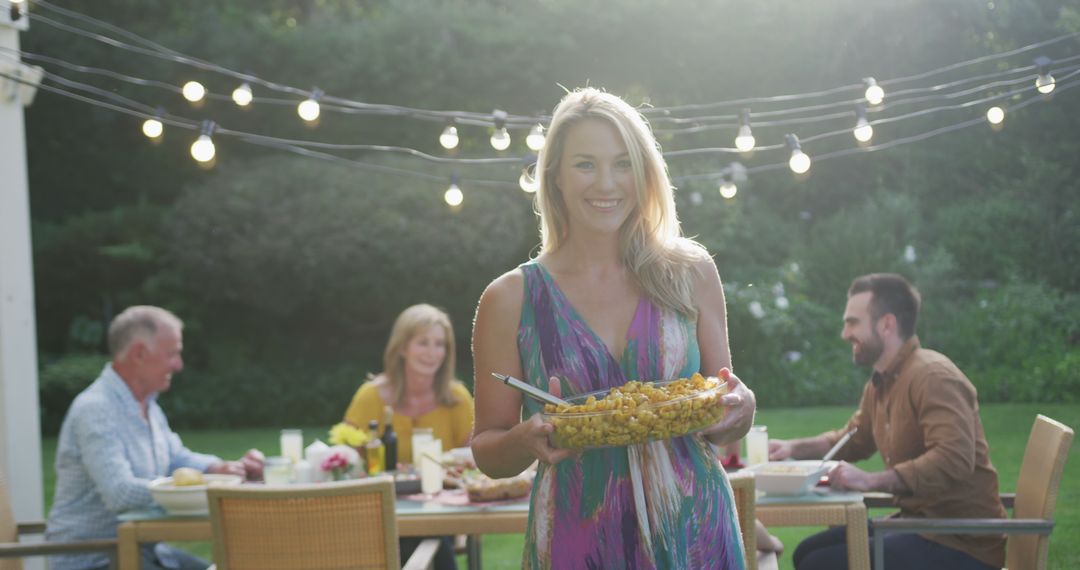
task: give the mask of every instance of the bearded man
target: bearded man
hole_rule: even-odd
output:
[[[770,460],[821,458],[845,433],[858,429],[851,439],[835,456],[841,460],[828,476],[831,487],[857,492],[878,491],[892,493],[901,518],[1003,518],[1007,515],[999,498],[997,472],[991,463],[974,386],[947,356],[921,347],[915,331],[921,300],[918,291],[901,275],[881,273],[862,276],[851,282],[841,337],[851,345],[854,364],[872,367],[873,373],[864,388],[859,407],[843,429],[801,439],[770,441]],[[997,569],[1004,565],[1004,537],[992,535],[935,535],[891,534],[885,538],[886,567],[897,568]],[[847,569],[846,529],[839,527],[809,537],[796,548],[793,558],[796,570]],[[869,473],[846,462],[866,459],[879,451],[886,469]]]

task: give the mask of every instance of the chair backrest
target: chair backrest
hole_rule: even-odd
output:
[[[1059,486],[1070,446],[1075,432],[1067,426],[1043,415],[1037,415],[1026,448],[1017,482],[1013,518],[1044,519],[1053,519]],[[1050,535],[1010,534],[1007,543],[1007,567],[1013,570],[1028,568],[1046,568]]]
[[[7,482],[1,470],[0,472],[0,543],[13,543],[18,542],[18,528],[10,507],[10,501],[7,489]],[[22,570],[23,566],[20,559],[0,558],[0,570]]]
[[[756,489],[754,473],[746,471],[741,471],[728,474],[733,493],[737,516],[739,521],[746,557],[747,566],[748,570],[756,570],[757,566],[756,513],[755,514]]]
[[[291,570],[349,568],[400,569],[393,481],[382,477],[342,482],[274,487],[255,486],[211,487],[208,492],[215,564],[221,570]]]

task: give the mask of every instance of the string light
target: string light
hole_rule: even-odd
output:
[[[153,140],[159,139],[162,135],[164,126],[160,119],[160,113],[155,117],[146,119],[142,125],[142,131],[144,135]]]
[[[867,119],[865,106],[860,103],[856,107],[856,111],[857,119],[855,127],[853,130],[853,135],[858,142],[863,143],[869,142],[873,136],[873,128]]]
[[[786,139],[787,146],[791,151],[791,155],[788,163],[791,170],[797,174],[803,174],[807,172],[811,165],[811,158],[801,150],[800,144],[797,136],[793,134],[787,134]]]
[[[249,83],[245,82],[232,91],[232,98],[236,105],[243,108],[249,106],[253,99],[253,93]]]
[[[866,87],[864,95],[867,102],[874,106],[881,104],[884,98],[884,90],[873,77],[868,77],[863,80]]]
[[[464,197],[463,193],[457,183],[457,176],[454,175],[448,188],[444,194],[444,200],[450,207],[457,207],[461,205]]]
[[[522,171],[518,181],[519,186],[523,192],[530,194],[536,193],[539,189],[539,183],[534,174],[536,166],[536,162],[534,161],[530,164],[525,166]],[[535,160],[535,157],[530,157],[531,160]]]
[[[729,174],[722,174],[720,184],[718,189],[721,196],[726,199],[734,198],[737,193],[737,187],[732,178]]]
[[[206,94],[206,90],[204,86],[197,81],[192,80],[184,84],[182,88],[182,94],[184,98],[190,102],[195,103],[202,101]]]
[[[1049,57],[1043,56],[1035,58],[1034,62],[1038,68],[1038,75],[1035,82],[1035,86],[1038,92],[1044,95],[1048,95],[1055,89],[1056,83],[1055,78],[1051,75],[1049,69],[1052,61]]]
[[[987,109],[986,116],[987,120],[993,125],[1000,125],[1003,121],[1005,117],[1005,112],[1003,108],[999,106],[994,106]]]
[[[735,145],[738,150],[742,152],[748,152],[753,150],[756,142],[751,130],[750,123],[750,109],[743,109],[741,113],[741,123],[735,141]]]
[[[215,146],[212,140],[211,136],[216,126],[214,122],[208,120],[202,122],[201,133],[197,140],[190,146],[190,152],[193,158],[200,163],[206,164],[210,162],[215,158],[216,152]]]
[[[495,130],[490,139],[490,143],[493,148],[498,151],[503,151],[510,147],[511,142],[511,138],[506,127],[507,113],[501,110],[495,110],[492,114],[495,126]]]
[[[544,132],[543,124],[537,123],[530,131],[526,138],[526,145],[532,150],[536,152],[540,151],[543,147],[546,139]]]
[[[316,87],[309,98],[298,104],[297,109],[298,115],[304,120],[310,123],[318,119],[320,114],[320,106],[319,101],[324,93]]]
[[[439,142],[442,147],[447,150],[455,149],[459,143],[459,138],[457,128],[452,124],[448,124],[439,136]]]

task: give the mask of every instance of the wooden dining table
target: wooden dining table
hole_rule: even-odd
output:
[[[454,504],[438,500],[422,500],[398,496],[395,506],[399,537],[466,535],[468,567],[472,570],[481,568],[480,536],[498,533],[523,534],[526,528],[528,513],[528,499],[510,502]],[[158,508],[126,512],[119,516],[121,523],[118,529],[118,570],[140,570],[140,544],[163,541],[208,541],[213,538],[208,514],[188,515],[171,515]]]
[[[396,509],[399,537],[467,535],[467,557],[470,570],[481,568],[480,536],[487,534],[524,534],[528,518],[528,500],[507,503],[453,505],[431,500],[417,500],[399,497],[396,503]],[[861,494],[824,491],[801,496],[758,496],[755,505],[756,517],[767,526],[843,526],[847,528],[849,566],[850,570],[870,570],[870,559],[866,508]],[[120,514],[121,524],[118,531],[118,570],[140,570],[140,544],[161,541],[210,541],[212,536],[208,515],[171,516],[158,508]]]

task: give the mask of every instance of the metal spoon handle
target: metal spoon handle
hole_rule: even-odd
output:
[[[851,438],[859,429],[856,427],[840,438],[837,442],[825,455],[822,460],[822,465],[833,457]]]
[[[570,405],[568,402],[511,376],[497,373],[492,373],[493,376],[501,381],[505,384],[521,391],[533,398],[545,403],[556,405]]]

